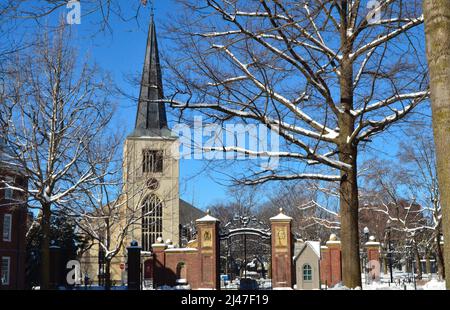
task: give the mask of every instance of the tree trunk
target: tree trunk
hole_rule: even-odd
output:
[[[359,205],[358,196],[357,171],[357,146],[348,140],[354,130],[355,119],[351,112],[353,108],[353,64],[350,58],[352,48],[352,44],[347,40],[346,25],[341,32],[341,38],[343,54],[343,58],[341,62],[341,75],[340,79],[341,105],[344,110],[338,117],[340,132],[340,140],[338,144],[339,154],[339,160],[351,166],[349,171],[341,170],[340,197],[341,242],[342,256],[342,276],[343,284],[350,288],[361,287],[361,273],[359,247],[358,210]]]
[[[111,267],[111,261],[110,259],[106,259],[105,262],[105,288],[106,290],[110,290],[111,286],[111,275],[110,271]]]
[[[427,275],[427,276],[431,275],[431,268],[430,253],[428,250],[426,253],[426,271],[425,271]]]
[[[383,258],[383,264],[384,274],[387,275],[388,273],[388,260],[386,255],[384,255]]]
[[[443,253],[441,244],[440,240],[440,235],[439,233],[436,239],[436,256],[438,273],[441,278],[441,279],[445,279],[445,267]]]
[[[422,279],[422,275],[423,273],[421,259],[420,254],[418,248],[416,244],[414,244],[414,254],[416,262],[417,276],[417,277],[419,280]]]
[[[46,204],[47,205],[42,205],[42,219],[41,223],[42,227],[41,255],[41,279],[40,288],[43,290],[49,289],[50,265],[50,249],[49,251],[50,243],[50,222],[51,212],[50,205]]]
[[[450,179],[450,161],[449,157],[450,151],[450,56],[450,1],[446,0],[423,0],[423,7],[425,22],[426,46],[429,66],[434,135],[436,150],[437,169],[439,184],[441,191],[442,225],[444,238],[444,249],[443,254],[446,270],[450,270]],[[446,287],[450,290],[450,276],[446,280]]]
[[[340,186],[340,206],[341,228],[342,267],[342,277],[343,283],[346,287],[353,288],[361,285],[361,271],[359,255],[358,211],[358,194],[357,179],[356,156],[356,148],[351,148],[351,151],[347,154],[341,154],[342,157],[351,157],[353,161],[353,167],[351,172],[341,172],[342,179]]]

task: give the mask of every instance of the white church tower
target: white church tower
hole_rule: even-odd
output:
[[[136,216],[136,224],[129,231],[129,240],[137,240],[143,251],[150,251],[153,244],[159,236],[165,240],[170,239],[175,243],[179,243],[179,225],[180,221],[179,200],[179,167],[178,156],[177,137],[173,135],[168,127],[164,103],[158,102],[163,96],[162,80],[155,26],[152,16],[149,28],[144,65],[143,70],[135,125],[135,129],[126,139],[124,147],[124,160],[123,165],[124,191],[127,203],[127,216]]]

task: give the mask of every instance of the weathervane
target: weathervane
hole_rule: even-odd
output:
[[[154,4],[153,0],[151,0],[149,1],[150,3],[151,17],[154,17]],[[141,0],[142,5],[146,6],[147,4],[148,0]]]
[[[154,16],[154,4],[153,0],[150,0],[151,17],[153,18]]]
[[[155,10],[155,7],[153,3],[153,0],[150,0],[150,9],[152,13],[153,14]],[[142,5],[145,6],[147,5],[148,0],[141,0]]]

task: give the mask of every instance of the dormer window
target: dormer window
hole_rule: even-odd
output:
[[[152,150],[146,149],[144,150],[143,151],[143,161],[142,165],[143,169],[143,173],[162,172],[163,170],[163,152],[159,150]]]

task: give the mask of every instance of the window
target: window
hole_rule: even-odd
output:
[[[12,215],[10,214],[4,214],[3,223],[3,241],[11,241],[12,220]]]
[[[3,183],[4,191],[5,199],[13,199],[13,189],[9,188],[8,189],[8,185],[12,186],[14,182],[14,178],[10,177],[7,177]]]
[[[9,199],[9,200],[13,199],[13,189],[9,188],[5,188],[5,199]]]
[[[162,151],[152,150],[145,149],[144,151],[143,149],[143,161],[142,165],[143,169],[143,173],[158,172],[162,172],[163,170],[163,153]]]
[[[309,264],[305,264],[303,267],[303,280],[306,281],[312,281],[312,268]]]
[[[10,257],[2,257],[1,272],[1,285],[9,285],[10,279]]]
[[[143,251],[151,251],[151,247],[153,243],[155,243],[157,238],[162,236],[162,204],[156,195],[149,195],[144,201],[142,208],[142,247]]]

